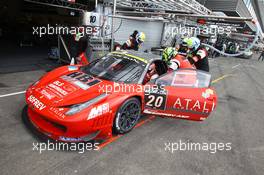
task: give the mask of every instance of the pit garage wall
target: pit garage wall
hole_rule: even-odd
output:
[[[131,34],[132,34],[134,30],[137,30],[146,34],[146,38],[145,42],[140,50],[142,51],[149,50],[153,47],[159,47],[161,42],[163,29],[163,23],[161,22],[152,22],[140,21],[123,19],[122,24],[120,28],[115,34],[115,40],[121,44],[125,43],[128,39]],[[115,25],[114,32],[120,25],[121,19],[115,19],[114,22],[114,27]]]

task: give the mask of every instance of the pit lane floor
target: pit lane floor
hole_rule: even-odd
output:
[[[212,174],[216,175],[229,174],[237,174],[241,175],[246,174],[252,175],[257,174],[262,175],[264,170],[264,62],[258,62],[256,59],[248,60],[224,57],[210,60],[211,71],[214,81],[213,85],[216,89],[219,96],[219,103],[217,108],[210,118],[201,123],[181,120],[159,118],[157,117],[150,120],[126,135],[115,139],[106,144],[98,151],[86,151],[82,154],[75,152],[53,151],[45,151],[40,154],[38,151],[33,151],[33,143],[39,142],[35,138],[25,127],[21,120],[21,115],[22,109],[25,105],[23,92],[29,84],[33,82],[45,72],[43,71],[32,71],[16,73],[0,74],[0,166],[1,164],[0,174],[18,174],[22,175],[35,174],[70,174],[87,174],[91,175],[100,174],[111,174],[115,175],[120,174],[152,174],[175,174],[179,175],[184,174],[189,175],[196,174]],[[231,143],[232,151],[219,151],[214,154],[209,151],[182,151],[178,150],[173,153],[167,150],[165,144],[183,142],[202,143]],[[15,92],[21,92],[21,94],[11,94]]]

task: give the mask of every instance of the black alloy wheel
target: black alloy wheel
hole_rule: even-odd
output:
[[[115,134],[124,134],[130,132],[136,125],[141,115],[141,105],[140,101],[136,98],[131,98],[127,100],[126,100],[119,109],[116,115],[113,126],[113,130]]]

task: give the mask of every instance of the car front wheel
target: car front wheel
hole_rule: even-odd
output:
[[[136,98],[130,98],[123,103],[116,114],[113,126],[113,130],[114,134],[124,134],[130,132],[136,125],[141,115],[141,105],[140,101]]]

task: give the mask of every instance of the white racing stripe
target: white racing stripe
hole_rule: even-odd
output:
[[[20,91],[22,92],[17,92],[3,95],[0,95],[0,98],[12,96],[22,94],[23,94],[27,91]]]

